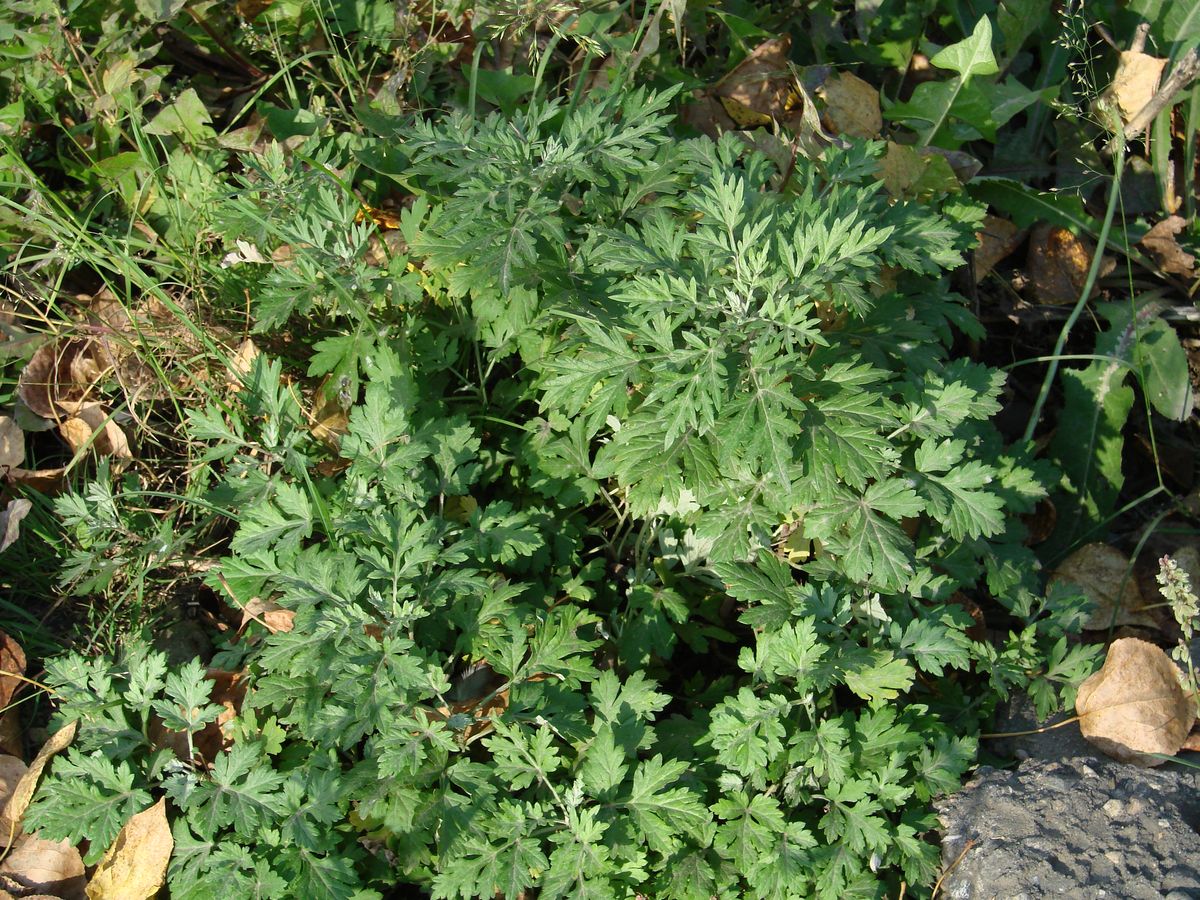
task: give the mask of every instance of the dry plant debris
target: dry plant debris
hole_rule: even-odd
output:
[[[1130,561],[1120,550],[1103,543],[1091,543],[1079,549],[1060,564],[1050,578],[1050,584],[1065,582],[1078,586],[1095,606],[1083,627],[1088,630],[1103,630],[1113,626],[1130,625],[1148,627],[1157,627],[1158,622],[1143,610],[1145,603],[1136,579],[1130,572]]]
[[[166,801],[163,797],[156,804],[132,817],[124,826],[97,866],[86,888],[88,900],[149,900],[157,895],[164,882],[168,864],[174,845],[172,834],[166,815]]]
[[[1076,702],[1082,735],[1105,753],[1121,761],[1147,766],[1158,765],[1165,761],[1151,754],[1175,755],[1184,744],[1195,720],[1194,704],[1181,686],[1179,669],[1159,647],[1135,638],[1121,638],[1110,645],[1104,666],[1080,685]]]

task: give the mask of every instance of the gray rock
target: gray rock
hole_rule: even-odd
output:
[[[944,876],[941,896],[958,900],[981,900],[1042,897],[1200,900],[1200,773],[1174,765],[1163,769],[1144,769],[1090,756],[1057,760],[1027,759],[1013,772],[982,767],[964,789],[938,805],[943,826],[942,853]]]

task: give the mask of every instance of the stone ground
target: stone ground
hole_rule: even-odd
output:
[[[1042,897],[1200,900],[1200,770],[1173,763],[1150,769],[1124,764],[1100,755],[1080,735],[1076,725],[1038,735],[985,742],[984,748],[997,756],[1021,761],[1012,769],[980,768],[971,782],[938,807],[943,826],[942,857],[945,874],[938,897],[957,900],[1034,900]],[[1031,703],[1019,700],[998,728],[1005,731],[1036,727]]]

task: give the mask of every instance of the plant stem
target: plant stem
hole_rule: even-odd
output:
[[[1114,141],[1114,173],[1111,185],[1104,219],[1088,274],[1079,298],[1062,328],[1051,356],[1050,362],[1023,436],[1024,443],[1031,441],[1056,376],[1059,362],[1071,330],[1080,316],[1090,297],[1098,276],[1116,208],[1120,200],[1120,186],[1122,179],[1126,147],[1123,135],[1118,135],[1118,140]]]

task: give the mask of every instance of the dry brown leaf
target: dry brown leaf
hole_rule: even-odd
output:
[[[83,405],[91,389],[110,367],[102,358],[107,356],[102,347],[89,339],[59,339],[40,346],[22,371],[18,383],[18,395],[31,411],[44,418],[54,419],[73,414]]]
[[[1111,94],[1117,101],[1123,120],[1127,123],[1137,114],[1154,95],[1157,89],[1161,75],[1167,61],[1138,51],[1121,51],[1113,83],[1110,88]]]
[[[1050,305],[1072,304],[1076,302],[1085,283],[1095,247],[1090,240],[1075,235],[1067,229],[1042,223],[1034,228],[1030,238],[1028,268],[1035,297],[1039,303]],[[1103,277],[1115,268],[1115,260],[1106,258],[1100,272]]]
[[[717,84],[715,91],[716,95],[733,101],[760,114],[783,120],[794,107],[794,82],[789,65],[791,42],[789,35],[765,41],[757,47]]]
[[[348,432],[348,410],[353,398],[339,396],[337,384],[332,378],[327,378],[314,393],[310,430],[313,435],[335,451],[340,447],[340,438]]]
[[[1147,766],[1159,765],[1164,761],[1148,754],[1175,755],[1184,743],[1195,721],[1195,706],[1180,684],[1178,668],[1159,647],[1135,638],[1122,638],[1111,643],[1104,666],[1080,685],[1076,701],[1082,736],[1105,753],[1121,761]]]
[[[132,454],[128,441],[122,429],[104,410],[99,404],[91,403],[80,406],[74,415],[60,423],[59,428],[60,433],[74,452],[78,453],[85,448],[90,447],[99,455],[109,457],[116,462],[132,460]]]
[[[25,675],[27,661],[26,656],[20,644],[4,632],[0,630],[0,708],[6,707],[12,700],[14,695],[24,682],[21,676]]]
[[[877,137],[880,133],[883,125],[878,91],[867,82],[849,72],[841,72],[826,80],[821,90],[826,103],[824,120],[829,131],[865,139]]]
[[[78,725],[78,721],[74,721],[59,730],[47,740],[18,783],[11,796],[0,813],[12,822],[19,824],[34,794],[43,771],[51,758],[69,745],[74,738]]]
[[[0,417],[0,467],[8,468],[19,467],[25,459],[25,440],[24,431],[20,428],[12,417],[5,415]]]
[[[261,353],[252,339],[246,338],[241,342],[230,360],[230,376],[228,380],[229,387],[239,391],[243,384],[243,378],[250,373],[254,359]]]
[[[19,835],[17,824],[6,815],[5,808],[17,785],[29,767],[19,757],[11,755],[2,755],[0,759],[0,847],[7,847],[11,835]]]
[[[239,632],[245,628],[250,621],[256,621],[263,625],[272,633],[287,633],[291,631],[294,625],[295,612],[284,608],[269,600],[265,600],[255,597],[248,602],[243,608]]]
[[[1015,250],[1025,235],[1025,231],[1006,219],[988,214],[984,219],[982,228],[976,235],[980,243],[974,252],[974,274],[977,283],[983,280],[995,267],[999,263]]]
[[[1187,221],[1182,217],[1172,215],[1154,225],[1138,243],[1154,260],[1165,273],[1192,278],[1195,273],[1195,257],[1181,248],[1177,242],[1176,236],[1187,226]]]
[[[13,850],[0,867],[0,886],[20,897],[28,897],[33,894],[50,895],[67,900],[85,900],[85,871],[79,851],[65,840],[56,842],[43,839],[36,834],[25,836],[15,844]]]
[[[149,900],[157,895],[163,884],[173,847],[173,839],[166,815],[166,801],[163,797],[153,806],[133,816],[124,826],[96,868],[86,889],[88,900]]]
[[[1089,630],[1103,630],[1113,626],[1130,625],[1157,628],[1157,622],[1143,610],[1145,603],[1136,579],[1130,573],[1130,562],[1124,553],[1104,543],[1092,543],[1080,548],[1060,564],[1050,578],[1050,584],[1064,582],[1078,586],[1094,604],[1093,610],[1083,627]]]
[[[32,508],[32,502],[23,498],[10,500],[0,515],[0,552],[4,551],[16,541],[20,534],[19,524]]]
[[[16,468],[9,470],[5,475],[5,480],[9,483],[25,486],[43,495],[52,496],[58,494],[65,488],[67,470],[65,466],[51,469],[31,470]]]

